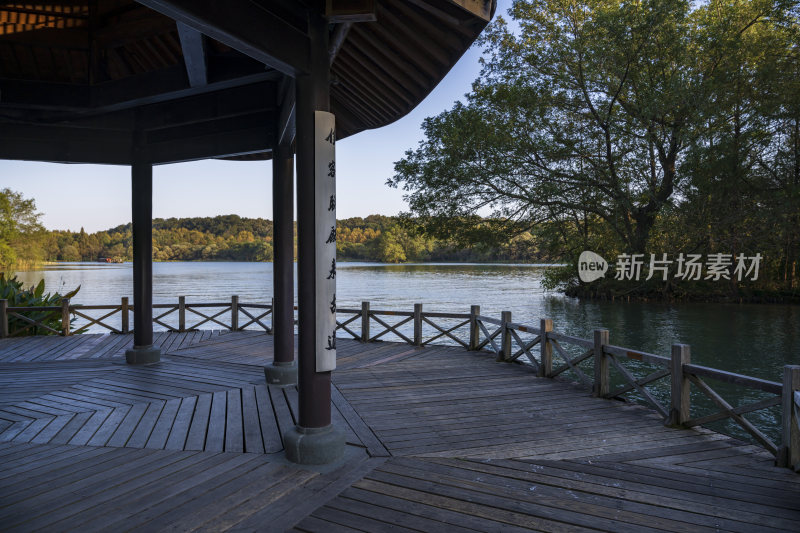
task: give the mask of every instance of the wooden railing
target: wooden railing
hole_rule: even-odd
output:
[[[554,378],[568,374],[592,391],[593,396],[643,402],[653,408],[669,425],[691,427],[729,421],[774,455],[778,464],[800,470],[800,366],[785,366],[783,384],[693,364],[689,345],[673,344],[669,357],[613,345],[608,330],[595,329],[591,340],[553,331],[553,320],[542,319],[537,326],[512,322],[511,312],[502,312],[499,319],[481,315],[479,306],[472,306],[469,313],[424,312],[422,304],[415,304],[413,311],[373,310],[369,302],[362,302],[361,308],[337,308],[337,329],[342,334],[362,342],[397,340],[421,347],[441,341],[473,351],[489,351],[500,361],[529,363],[541,377]],[[67,299],[60,307],[8,307],[6,300],[0,300],[0,337],[8,337],[30,330],[66,335],[81,333],[94,326],[116,333],[130,333],[129,313],[134,309],[125,297],[118,305],[72,306]],[[193,331],[208,325],[237,331],[252,327],[271,333],[273,325],[265,321],[272,313],[272,304],[243,303],[234,295],[228,303],[186,303],[184,296],[175,304],[157,304],[152,307],[159,311],[152,322],[170,331]],[[780,430],[779,443],[745,415],[771,409],[779,411]],[[733,406],[722,395],[720,387],[738,387],[757,399]],[[26,325],[13,333],[8,330],[9,317],[19,318]],[[60,316],[61,329],[57,329],[43,322]],[[118,313],[120,326],[109,323]],[[72,329],[71,319],[77,319],[80,325]]]
[[[9,307],[6,300],[0,300],[0,338],[25,335],[31,332],[62,335],[72,335],[87,332],[92,327],[118,334],[132,333],[130,315],[134,309],[127,297],[123,297],[118,305],[74,305],[66,298],[59,307]],[[266,320],[272,313],[272,304],[242,303],[237,296],[232,296],[230,302],[188,303],[182,295],[176,304],[155,304],[153,322],[169,331],[180,332],[195,331],[203,327],[218,327],[234,331],[255,327],[270,333],[273,325]],[[12,317],[24,323],[24,327],[11,330],[8,325]],[[55,319],[61,324],[57,329],[46,323]]]
[[[691,427],[729,420],[776,457],[777,464],[800,470],[800,366],[785,366],[783,383],[775,382],[692,364],[689,344],[674,344],[668,357],[609,344],[609,331],[600,329],[594,330],[593,339],[584,339],[553,331],[553,322],[548,319],[541,320],[538,327],[513,323],[509,312],[502,312],[500,320],[480,315],[474,317],[480,337],[474,349],[490,348],[499,361],[515,361],[524,356],[540,376],[551,378],[570,372],[576,380],[592,390],[593,395],[605,398],[628,399],[632,395],[658,412],[667,425]],[[780,444],[776,442],[743,415],[771,408],[780,408],[781,431]],[[709,380],[755,392],[759,398],[755,401],[744,402],[734,407],[709,384]],[[713,405],[711,412],[695,413],[700,410],[709,411],[707,404]],[[664,387],[658,388],[659,383],[667,382]]]
[[[391,335],[403,341],[416,346],[428,345],[439,339],[448,339],[453,343],[469,348],[469,343],[457,336],[457,331],[471,324],[472,315],[464,313],[423,312],[422,304],[415,304],[413,312],[371,309],[370,302],[362,302],[361,309],[337,308],[337,315],[345,315],[342,319],[337,318],[337,330],[342,331],[350,337],[363,342],[370,342],[382,340]],[[456,323],[443,325],[441,320],[450,320]],[[357,327],[353,324],[359,324],[359,332],[353,330]],[[374,323],[378,325],[377,332],[373,327]],[[436,323],[433,319],[438,319],[440,323]]]

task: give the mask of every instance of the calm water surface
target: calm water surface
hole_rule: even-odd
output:
[[[540,318],[552,318],[555,331],[591,339],[592,330],[600,327],[610,330],[610,343],[668,356],[671,344],[678,342],[691,344],[693,362],[716,368],[777,381],[782,380],[782,367],[787,364],[800,364],[800,306],[760,304],[755,305],[696,303],[686,304],[583,302],[541,288],[543,265],[431,264],[412,264],[338,263],[338,308],[359,307],[361,301],[369,300],[373,310],[381,309],[410,311],[418,301],[429,311],[468,313],[472,304],[481,305],[481,314],[499,317],[501,311],[511,311],[514,322],[537,325]],[[272,263],[187,262],[189,263],[154,263],[154,303],[175,303],[179,295],[185,295],[188,302],[224,302],[237,293],[241,302],[269,303],[272,293]],[[19,273],[20,279],[32,284],[44,278],[47,290],[65,292],[81,284],[81,289],[73,302],[86,305],[117,303],[122,296],[132,297],[132,264],[63,263]],[[764,397],[759,393],[715,383],[715,388],[736,405],[741,401],[756,401]],[[766,426],[769,434],[775,438],[778,433],[778,412],[774,408],[747,416]],[[693,393],[693,405],[705,410],[714,407],[705,399]],[[668,384],[662,381],[656,396],[668,402]],[[745,436],[736,428],[727,423],[716,428],[741,437]]]

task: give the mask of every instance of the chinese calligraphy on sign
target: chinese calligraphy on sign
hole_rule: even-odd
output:
[[[722,280],[757,281],[759,274],[759,269],[762,258],[760,253],[750,256],[743,254],[717,253],[705,254],[680,254],[670,257],[667,253],[653,254],[633,253],[635,254],[619,254],[614,265],[614,279],[635,281],[655,279],[665,281],[671,278],[678,280],[701,280],[718,281]],[[609,264],[600,256],[594,252],[586,251],[580,255],[578,263],[578,273],[581,280],[588,283],[605,276]]]
[[[327,112],[315,111],[315,201],[316,241],[315,246],[316,282],[316,372],[333,371],[336,367],[336,176],[335,146],[336,136],[334,115]]]

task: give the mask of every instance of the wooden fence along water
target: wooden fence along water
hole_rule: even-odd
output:
[[[479,306],[472,306],[469,313],[423,312],[423,304],[415,304],[413,311],[373,310],[368,302],[362,302],[361,308],[337,308],[337,330],[361,342],[373,342],[392,338],[420,347],[440,341],[459,345],[470,351],[490,351],[499,361],[516,362],[524,357],[540,377],[553,378],[568,374],[591,390],[594,396],[627,400],[633,399],[648,404],[670,425],[693,427],[729,420],[776,457],[778,465],[800,470],[800,365],[786,365],[782,383],[692,364],[689,344],[673,344],[669,357],[631,349],[611,344],[609,330],[595,329],[591,340],[554,332],[552,319],[542,319],[537,327],[513,322],[510,312],[502,312],[499,319],[481,315]],[[94,326],[119,334],[131,333],[129,315],[134,310],[126,297],[117,305],[72,305],[67,299],[59,307],[9,307],[6,300],[0,300],[0,338],[33,333],[71,335],[82,333]],[[228,330],[260,329],[271,334],[272,305],[239,302],[238,295],[223,303],[188,303],[182,295],[176,304],[157,304],[152,307],[161,311],[152,321],[169,331],[191,331],[215,325]],[[779,411],[780,435],[777,442],[744,415],[771,409]],[[710,381],[754,393],[756,399],[733,407]],[[109,323],[119,313],[119,325]],[[52,327],[55,322],[61,323],[59,329]],[[10,329],[11,321],[18,326]]]

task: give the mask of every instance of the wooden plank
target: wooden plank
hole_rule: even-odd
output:
[[[115,517],[116,504],[121,500],[135,496],[137,490],[148,490],[148,485],[158,483],[168,483],[171,476],[180,475],[202,461],[205,467],[211,466],[209,459],[201,454],[183,452],[179,454],[163,451],[149,451],[149,455],[153,460],[144,465],[138,464],[137,475],[131,476],[123,483],[106,478],[87,488],[82,489],[69,500],[65,506],[52,506],[56,508],[37,521],[43,528],[51,528],[57,524],[60,529],[69,530],[86,530],[84,525],[87,521],[107,518],[109,513]]]
[[[33,420],[18,420],[12,424],[4,431],[0,435],[0,442],[9,442],[11,441],[33,422]]]
[[[388,451],[366,423],[362,419],[338,389],[335,385],[331,389],[331,399],[335,407],[341,414],[360,440],[366,447],[371,456],[376,457],[384,457],[390,455]]]
[[[182,399],[179,409],[167,441],[165,447],[166,449],[183,450],[188,436],[196,404],[198,398],[193,396]]]
[[[237,524],[237,528],[242,531],[263,528],[267,522],[274,531],[283,531],[289,529],[320,506],[331,500],[353,483],[360,479],[384,462],[385,458],[375,458],[346,464],[329,474],[320,475],[288,496],[280,499],[272,505],[254,513]]]
[[[227,411],[225,433],[225,451],[230,452],[244,452],[244,441],[242,411],[242,401],[240,389],[227,390]]]
[[[147,406],[145,413],[142,416],[139,423],[133,432],[125,445],[126,447],[139,448],[144,448],[154,428],[165,405],[164,401],[160,401],[147,404],[142,404]]]
[[[192,418],[189,431],[184,445],[184,449],[189,450],[201,450],[205,449],[206,434],[208,426],[212,400],[212,394],[204,394],[197,397],[195,409]]]
[[[207,530],[211,530],[205,523],[214,520],[231,508],[237,506],[251,498],[260,498],[262,492],[289,478],[294,478],[294,486],[300,481],[313,477],[313,474],[299,475],[288,468],[272,463],[266,463],[262,460],[251,463],[251,469],[240,473],[236,476],[225,476],[224,481],[211,484],[209,489],[200,494],[196,494],[189,505],[163,513],[147,524],[148,528],[159,530],[178,528],[189,531],[202,525]],[[267,502],[257,502],[257,506]]]
[[[196,510],[192,503],[196,501],[197,497],[205,493],[212,487],[218,486],[227,480],[234,479],[253,469],[259,461],[259,456],[251,454],[220,454],[224,461],[198,471],[193,469],[167,483],[155,484],[145,491],[141,491],[120,503],[114,513],[105,515],[101,519],[88,522],[81,526],[87,530],[119,531],[123,529],[130,530],[141,527],[159,517],[166,514]]]
[[[74,435],[67,443],[71,445],[87,445],[94,435],[104,423],[106,419],[110,416],[114,409],[102,409],[93,413],[91,417],[86,422]]]
[[[29,441],[33,443],[47,443],[69,423],[76,415],[72,413],[66,415],[62,415],[54,418],[40,433]]]
[[[142,417],[148,409],[148,404],[134,404],[128,411],[124,419],[118,425],[112,436],[105,445],[116,447],[123,447],[127,444],[128,440],[138,425]]]
[[[242,410],[242,415],[244,430],[244,451],[248,453],[265,453],[258,408],[256,401],[255,386],[241,388]]]
[[[291,414],[286,398],[283,393],[282,389],[278,387],[269,386],[267,387],[275,414],[276,422],[277,420],[280,436],[284,435],[288,430],[294,427],[296,423]]]
[[[637,498],[615,497],[625,492],[614,488],[614,482],[602,486],[594,487],[590,484],[572,485],[568,483],[562,483],[539,473],[541,469],[528,471],[515,469],[513,460],[499,465],[475,461],[458,462],[443,459],[434,461],[447,467],[443,472],[466,479],[474,479],[477,474],[482,482],[514,490],[527,491],[532,486],[536,487],[535,492],[545,500],[550,500],[553,505],[559,505],[558,500],[570,500],[587,505],[586,512],[590,514],[591,506],[600,506],[628,513],[637,513],[628,519],[636,521],[643,517],[645,527],[682,531],[694,531],[704,528],[714,529],[719,528],[735,531],[749,531],[748,526],[724,518],[720,512],[718,516],[708,516],[687,510],[676,508],[666,498],[658,502],[655,498],[639,502]],[[426,461],[426,468],[437,468]],[[473,473],[459,472],[462,468]]]
[[[227,393],[223,391],[213,393],[205,445],[205,450],[212,451],[223,451],[225,442],[225,434]]]
[[[86,444],[93,446],[104,446],[116,430],[118,425],[125,417],[130,409],[130,406],[125,406],[111,410],[98,429],[91,437]]]
[[[258,409],[261,431],[265,453],[275,453],[283,450],[282,437],[275,415],[269,393],[266,386],[262,384],[255,387],[256,400]]]
[[[221,531],[226,530],[231,526],[239,523],[253,514],[261,510],[270,508],[274,502],[285,497],[291,497],[306,481],[315,477],[316,473],[298,470],[289,475],[284,477],[274,484],[262,483],[257,483],[244,490],[242,494],[237,494],[229,506],[229,510],[219,515],[213,519],[203,524],[203,530],[208,531]],[[244,501],[243,505],[238,503]]]
[[[164,406],[148,440],[145,447],[151,449],[163,449],[165,446],[174,421],[181,403],[181,399],[173,399],[167,401]]]

